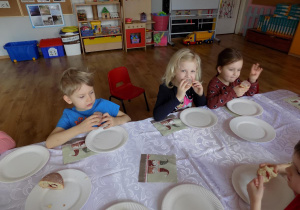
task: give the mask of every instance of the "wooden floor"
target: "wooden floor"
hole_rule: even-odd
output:
[[[25,61],[14,64],[8,59],[0,59],[0,130],[4,131],[10,135],[17,143],[18,147],[44,141],[55,126],[61,116],[63,109],[69,107],[62,99],[62,95],[58,88],[58,82],[61,75],[64,70],[70,67],[87,68],[91,71],[95,72],[95,89],[97,97],[108,99],[110,95],[107,77],[108,71],[116,67],[123,66],[127,67],[133,84],[145,88],[151,112],[147,112],[143,95],[129,102],[125,102],[128,115],[135,121],[151,117],[161,79],[170,58],[177,50],[186,46],[181,44],[180,39],[174,39],[175,46],[159,47],[150,47],[145,51],[142,49],[132,49],[127,52],[120,50],[90,53],[86,55],[73,56],[48,59],[40,58],[35,61]],[[259,62],[264,69],[260,79],[260,92],[266,92],[281,89],[286,89],[300,94],[300,59],[268,48],[245,41],[242,36],[234,35],[219,35],[221,42],[212,44],[194,45],[189,47],[198,53],[202,60],[202,77],[205,93],[209,81],[216,73],[215,67],[218,53],[227,47],[235,47],[243,53],[244,59],[244,64],[241,75],[241,79],[247,79],[252,63]],[[119,104],[121,104],[117,101],[113,101]]]

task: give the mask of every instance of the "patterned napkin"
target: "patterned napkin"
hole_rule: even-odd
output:
[[[169,115],[167,118],[161,121],[151,121],[151,122],[154,126],[162,135],[163,136],[165,136],[177,131],[184,129],[188,128],[187,127],[181,120],[174,115]]]
[[[90,156],[93,155],[98,154],[90,150],[86,147],[85,140],[86,137],[81,137],[79,138],[75,138],[69,141],[62,145],[63,161],[64,164],[75,162]]]
[[[300,97],[289,97],[291,98],[287,98],[283,100],[290,104],[299,109],[300,109]]]
[[[169,155],[171,156],[166,155],[144,154],[142,154],[141,157],[140,165],[139,178],[138,182],[177,182],[176,156],[174,155]]]

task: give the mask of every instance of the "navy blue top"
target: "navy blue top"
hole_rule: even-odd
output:
[[[192,102],[194,102],[195,106],[205,106],[206,104],[206,98],[204,94],[200,96],[196,93],[192,87],[188,90],[186,92],[183,103],[179,101],[176,96],[177,92],[177,87],[175,86],[172,88],[168,88],[165,84],[161,84],[159,88],[159,93],[158,91],[157,99],[153,112],[153,116],[156,121],[158,121],[162,120],[167,117],[167,115],[174,111],[193,106],[192,105]]]

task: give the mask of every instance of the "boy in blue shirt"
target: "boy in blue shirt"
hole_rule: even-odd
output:
[[[73,68],[68,68],[63,74],[60,83],[60,89],[64,94],[63,99],[69,104],[74,104],[73,108],[65,109],[55,129],[51,132],[46,141],[46,148],[53,148],[61,145],[78,135],[84,133],[97,129],[100,125],[106,129],[118,125],[123,124],[131,120],[129,116],[119,110],[120,106],[114,103],[104,99],[96,99],[93,84],[93,74]]]

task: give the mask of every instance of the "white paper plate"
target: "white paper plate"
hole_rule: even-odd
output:
[[[169,191],[166,195],[163,200],[162,206],[162,210],[194,210],[198,209],[209,210],[222,210],[224,209],[221,203],[215,195],[211,192],[200,186],[191,184],[184,184],[175,187]]]
[[[185,125],[192,127],[205,128],[210,127],[216,124],[218,120],[216,115],[211,111],[207,109],[195,107],[191,108],[186,109],[180,113],[180,118]]]
[[[107,152],[115,150],[125,144],[125,143],[128,139],[128,135],[127,131],[123,128],[119,126],[115,126],[108,129],[99,128],[96,130],[91,131],[87,136],[85,142],[87,147],[91,150],[95,152]]]
[[[230,101],[226,104],[229,110],[239,115],[248,116],[257,116],[262,114],[263,112],[263,108],[257,103],[253,101],[246,99],[237,98]]]
[[[122,202],[115,204],[105,210],[147,210],[149,209],[144,206],[138,203],[132,202]]]
[[[293,192],[288,186],[287,182],[283,176],[279,174],[276,178],[271,179],[269,182],[264,184],[265,187],[264,191],[264,195],[262,201],[262,210],[281,210],[285,208],[295,197]],[[232,175],[232,183],[234,188],[237,193],[245,202],[249,204],[249,199],[247,189],[247,184],[253,179],[257,176],[258,165],[242,165],[235,168]]]
[[[232,119],[229,124],[231,129],[236,135],[245,140],[255,142],[267,142],[273,140],[276,136],[276,132],[272,126],[264,121],[253,117],[245,116],[241,116]]]
[[[58,171],[64,179],[64,189],[60,190],[54,190],[41,188],[38,184],[35,186],[27,198],[25,206],[25,210],[53,209],[57,210],[64,209],[64,210],[69,209],[80,209],[86,202],[90,195],[91,191],[91,182],[88,176],[83,172],[78,170],[72,169],[68,169],[64,170]]]
[[[38,172],[41,168],[42,169],[49,159],[50,155],[49,151],[45,147],[37,145],[32,145],[28,146],[22,147],[10,153],[6,156],[0,161],[0,182],[4,182],[7,183],[19,181],[31,176]]]

